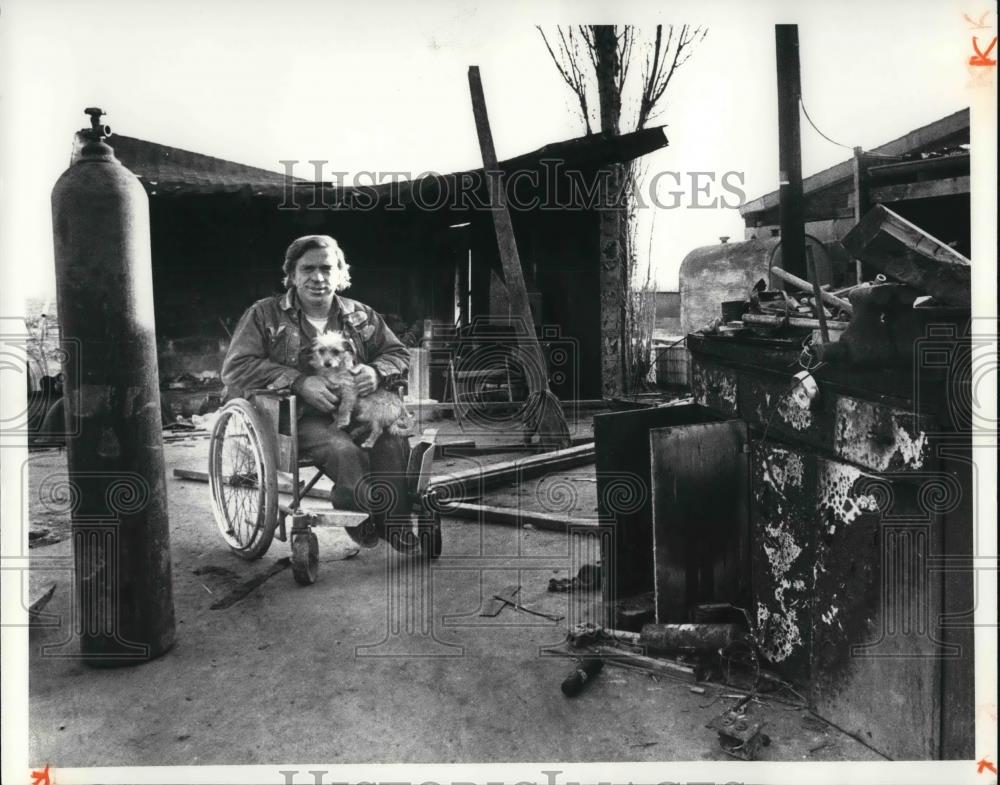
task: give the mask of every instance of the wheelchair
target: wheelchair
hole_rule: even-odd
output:
[[[292,575],[299,585],[312,585],[318,578],[319,545],[314,526],[359,527],[368,522],[369,513],[333,509],[329,501],[310,508],[302,502],[323,474],[315,464],[298,456],[296,396],[288,391],[258,389],[226,403],[219,411],[210,439],[208,472],[213,512],[220,534],[233,553],[245,560],[256,560],[266,554],[274,539],[290,541]],[[427,429],[411,449],[406,472],[406,483],[413,515],[417,516],[416,538],[420,551],[433,559],[440,555],[442,548],[440,517],[433,509],[427,492],[437,430]],[[414,528],[392,525],[389,537],[400,537]],[[311,479],[301,480],[300,469],[316,468]],[[290,503],[282,502],[279,493],[291,497]]]

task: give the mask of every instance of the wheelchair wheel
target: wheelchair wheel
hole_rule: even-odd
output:
[[[291,546],[291,563],[294,580],[301,585],[311,585],[317,581],[319,563],[318,556],[319,552],[317,536],[313,531],[292,534]]]
[[[221,535],[234,553],[244,559],[253,560],[261,557],[271,544],[278,521],[278,492],[275,459],[276,451],[273,436],[266,428],[263,419],[249,402],[243,399],[233,399],[221,409],[213,429],[209,449],[209,475],[213,512]]]

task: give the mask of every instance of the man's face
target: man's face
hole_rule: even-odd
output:
[[[328,309],[332,303],[335,288],[341,276],[336,257],[330,248],[314,248],[307,251],[298,259],[292,281],[301,300],[308,306],[318,309],[322,307]]]

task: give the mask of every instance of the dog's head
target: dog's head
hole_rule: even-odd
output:
[[[317,371],[342,370],[349,370],[353,364],[353,359],[348,342],[342,333],[338,331],[327,331],[317,337],[313,343],[310,363]]]

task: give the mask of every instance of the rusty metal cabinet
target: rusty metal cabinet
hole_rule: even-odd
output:
[[[816,373],[821,394],[813,402],[796,395],[797,350],[763,342],[691,337],[693,400],[724,418],[737,418],[749,428],[748,529],[752,612],[764,654],[774,668],[799,685],[819,713],[895,759],[966,758],[972,756],[973,726],[972,550],[971,469],[969,438],[941,393],[941,381],[888,374]]]

